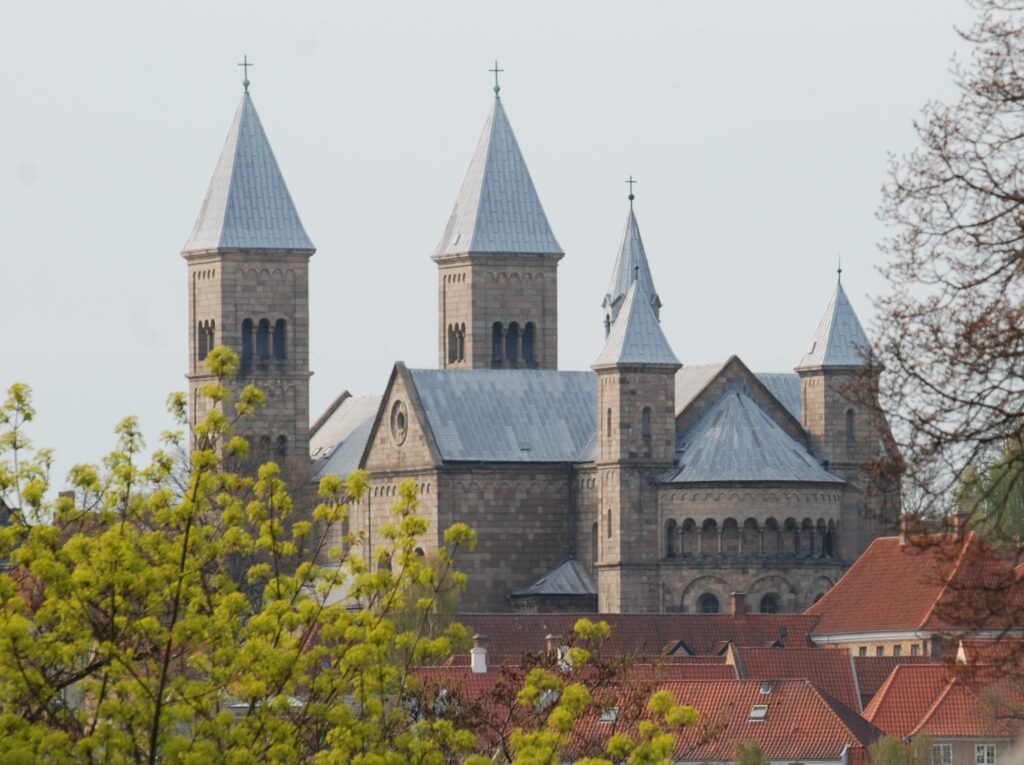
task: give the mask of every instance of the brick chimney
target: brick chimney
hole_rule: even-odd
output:
[[[744,618],[747,612],[746,601],[746,593],[738,592],[733,592],[730,594],[731,604],[731,610],[734,618]]]
[[[966,512],[960,511],[953,514],[953,528],[956,539],[962,539],[968,530],[970,514]]]
[[[486,673],[488,670],[486,645],[488,641],[488,637],[484,634],[478,633],[473,636],[472,648],[470,652],[471,664],[471,669],[473,673]]]

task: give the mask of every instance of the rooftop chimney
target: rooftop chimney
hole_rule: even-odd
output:
[[[557,635],[550,633],[545,636],[545,641],[546,649],[549,654],[554,654],[559,650],[561,641],[562,639],[560,635]]]
[[[953,514],[953,527],[955,535],[957,539],[962,539],[967,531],[970,517],[970,514],[966,512],[961,511]]]
[[[746,614],[746,593],[738,592],[734,592],[730,594],[732,615],[736,618],[743,618]]]
[[[487,659],[487,652],[486,645],[488,641],[488,637],[484,634],[478,633],[473,636],[473,646],[470,652],[471,664],[471,669],[473,673],[481,674],[488,672]]]

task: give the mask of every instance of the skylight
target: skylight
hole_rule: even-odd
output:
[[[767,718],[768,706],[766,705],[754,705],[751,709],[749,721],[754,722],[763,721]]]

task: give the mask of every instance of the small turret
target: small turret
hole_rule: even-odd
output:
[[[633,207],[631,194],[630,207],[608,290],[602,303],[606,335],[610,333],[611,327],[618,315],[625,301],[626,293],[632,284],[636,283],[641,294],[651,307],[656,318],[660,321],[661,302],[655,288]]]

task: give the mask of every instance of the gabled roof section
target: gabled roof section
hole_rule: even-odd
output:
[[[331,474],[337,474],[345,478],[358,467],[372,429],[382,397],[375,395],[353,397],[345,390],[313,427],[310,438],[310,454],[316,479]]]
[[[807,679],[819,689],[857,713],[861,711],[860,697],[850,655],[847,650],[829,650],[818,648],[772,648],[731,646],[730,651],[740,679],[769,681],[785,679]]]
[[[794,439],[751,398],[742,382],[731,383],[721,396],[703,412],[695,422],[679,434],[677,441],[676,469],[661,478],[661,483],[735,482],[806,482],[828,484],[843,484],[842,480],[826,471],[802,444]]]
[[[656,291],[635,215],[631,204],[622,239],[613,269],[612,279],[602,305],[608,317],[614,322],[623,304],[630,285],[635,281],[641,294],[649,301],[656,317],[660,320],[660,299]]]
[[[561,248],[554,236],[500,99],[496,98],[473,157],[444,234],[434,253],[434,257],[464,254],[562,254]]]
[[[569,557],[525,588],[514,590],[509,594],[510,598],[537,596],[597,596],[597,588],[585,565],[573,557]]]
[[[796,369],[800,370],[835,367],[844,368],[853,368],[865,366],[872,356],[870,343],[841,284],[837,283],[836,289],[806,352]]]
[[[184,253],[223,249],[241,249],[314,251],[314,246],[304,229],[250,96],[245,93],[238,107],[193,231],[183,249]]]
[[[754,372],[757,378],[794,418],[799,423],[802,419],[802,390],[799,375],[795,373],[776,373]]]
[[[633,364],[646,365],[657,365],[678,367],[680,363],[671,348],[650,305],[635,280],[628,289],[618,317],[613,324],[601,352],[591,367],[596,368]]]
[[[577,462],[586,450],[596,429],[597,381],[593,372],[565,372],[553,370],[408,370],[443,461],[530,462]]]

